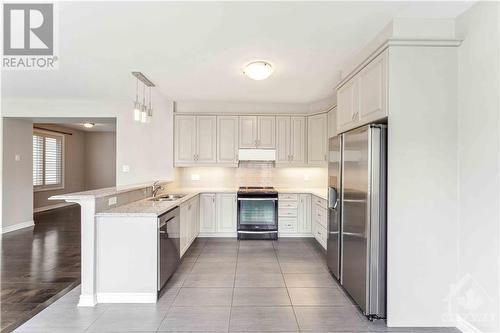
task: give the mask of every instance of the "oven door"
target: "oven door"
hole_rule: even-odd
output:
[[[278,219],[277,220],[278,198],[276,197],[238,197],[238,231],[276,231]]]

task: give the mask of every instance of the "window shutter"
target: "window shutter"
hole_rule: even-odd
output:
[[[40,132],[33,133],[33,185],[38,189],[49,189],[63,185],[63,137]]]
[[[44,137],[37,135],[33,135],[33,186],[43,186],[43,157],[44,147],[43,149],[44,141]]]

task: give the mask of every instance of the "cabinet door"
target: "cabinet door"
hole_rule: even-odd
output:
[[[291,118],[286,116],[277,116],[276,119],[276,164],[289,164],[291,155],[290,150],[290,122]]]
[[[174,128],[175,136],[175,164],[194,164],[195,160],[196,148],[196,116],[175,116],[175,130]]]
[[[291,117],[290,126],[290,158],[291,164],[296,165],[301,165],[306,164],[306,153],[305,155],[306,147],[306,124],[305,117]]]
[[[337,132],[341,133],[349,129],[354,128],[358,118],[359,110],[359,105],[358,82],[357,77],[354,77],[343,86],[337,91]]]
[[[222,193],[218,193],[216,196],[216,206],[217,232],[236,232],[237,216],[237,210],[236,201],[237,199],[236,194]]]
[[[193,241],[198,235],[199,231],[199,198],[197,195],[195,198],[191,199],[191,231],[190,229],[191,235],[191,240],[189,241]]]
[[[275,124],[275,116],[258,116],[258,129],[257,148],[275,148],[275,139],[276,134],[275,129],[276,129]]]
[[[328,139],[337,135],[337,108],[334,108],[328,112]]]
[[[238,116],[218,116],[217,119],[218,124],[217,129],[217,163],[228,163],[237,165],[238,161]]]
[[[180,206],[180,249],[181,257],[185,252],[189,243],[190,231],[190,220],[191,216],[188,203],[187,203]]]
[[[298,213],[298,233],[312,233],[311,220],[311,195],[307,194],[299,194]]]
[[[239,148],[256,148],[257,144],[257,116],[239,116]]]
[[[359,77],[359,118],[360,124],[367,123],[385,118],[387,116],[386,99],[387,84],[386,77],[386,53],[383,53],[366,66],[358,75]]]
[[[196,163],[216,163],[217,159],[216,154],[216,116],[196,116],[197,128],[197,141]]]
[[[216,232],[216,209],[215,200],[216,194],[200,194],[200,232],[211,233]]]
[[[321,166],[327,163],[326,157],[327,143],[327,118],[326,114],[319,114],[308,117],[308,163],[311,165],[316,165]]]

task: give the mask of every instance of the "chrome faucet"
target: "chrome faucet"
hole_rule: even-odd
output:
[[[158,192],[159,191],[163,189],[163,187],[159,185],[159,181],[154,181],[154,182],[152,186],[152,196],[155,197],[156,197],[156,196]]]

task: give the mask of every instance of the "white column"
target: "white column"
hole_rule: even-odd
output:
[[[81,207],[81,293],[78,306],[94,306],[97,304],[96,293],[96,264],[95,259],[96,255],[95,226],[95,198],[88,198],[84,199],[66,200],[68,202],[73,202],[78,203]]]

